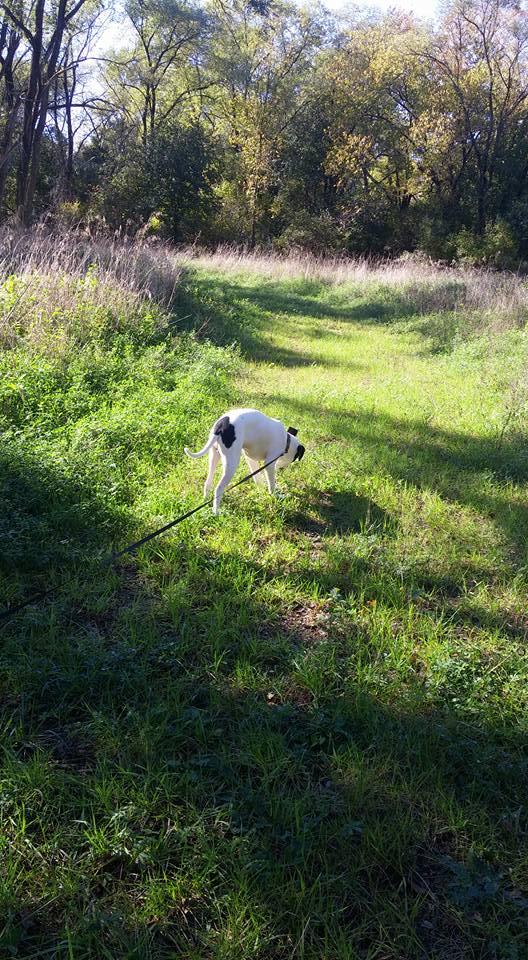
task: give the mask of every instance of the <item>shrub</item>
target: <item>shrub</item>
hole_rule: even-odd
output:
[[[158,220],[160,230],[168,239],[177,240],[195,236],[201,224],[210,211],[212,200],[211,184],[215,177],[214,160],[208,141],[198,127],[182,127],[175,125],[165,133],[159,134],[145,146],[139,144],[130,149],[123,161],[96,194],[93,204],[95,212],[101,214],[109,225],[130,234],[140,229],[155,214]]]
[[[493,223],[488,224],[482,237],[475,234],[465,228],[456,235],[455,246],[457,258],[463,263],[471,265],[488,265],[504,269],[512,268],[518,265],[519,259],[518,245],[512,230],[506,222],[500,220]]]
[[[58,204],[54,212],[54,218],[59,226],[67,229],[76,227],[81,223],[83,214],[79,200],[70,201],[64,200]]]
[[[346,238],[341,228],[334,218],[327,211],[317,215],[311,214],[304,209],[294,216],[290,223],[275,242],[274,247],[281,252],[287,252],[297,250],[308,250],[314,253],[323,254],[336,251],[344,246]]]

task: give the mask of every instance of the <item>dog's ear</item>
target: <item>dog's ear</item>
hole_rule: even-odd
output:
[[[295,436],[298,434],[298,429],[293,427],[288,427],[286,432],[292,435]]]
[[[301,460],[304,455],[305,451],[305,447],[301,444],[299,444],[296,452],[292,462],[296,460]]]

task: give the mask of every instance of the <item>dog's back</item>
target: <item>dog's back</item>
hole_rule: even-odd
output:
[[[272,450],[284,448],[285,438],[285,428],[281,422],[253,408],[236,408],[226,413],[233,436],[232,443],[238,442],[251,458],[261,460],[266,458]]]

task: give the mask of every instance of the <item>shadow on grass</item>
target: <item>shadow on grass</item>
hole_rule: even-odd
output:
[[[528,435],[519,432],[498,442],[497,438],[448,431],[421,421],[411,421],[381,413],[356,411],[348,417],[330,408],[289,396],[276,394],[269,397],[270,403],[281,404],[297,414],[301,431],[303,413],[318,419],[324,427],[326,438],[332,437],[338,441],[347,441],[361,449],[371,463],[397,480],[404,481],[418,489],[435,491],[445,500],[463,504],[485,514],[502,530],[518,559],[525,558],[528,539],[528,507],[520,491],[518,497],[513,496],[517,485],[528,482]]]
[[[10,790],[3,806],[12,831],[24,805],[24,834],[13,838],[11,857],[16,866],[3,890],[3,948],[7,955],[27,957],[46,951],[97,958],[102,955],[165,958],[175,956],[249,957],[255,931],[264,957],[281,960],[304,933],[305,957],[317,958],[333,942],[332,957],[350,956],[336,949],[340,939],[359,950],[388,946],[396,936],[405,952],[445,935],[468,951],[476,940],[506,945],[521,937],[526,907],[516,899],[507,866],[518,854],[525,824],[515,818],[528,769],[528,746],[520,732],[495,730],[482,715],[472,724],[458,723],[457,712],[429,710],[427,716],[384,704],[358,686],[349,665],[359,640],[329,633],[319,652],[308,637],[304,651],[292,643],[281,613],[238,585],[248,560],[234,553],[228,560],[201,546],[169,543],[143,555],[141,564],[164,588],[148,587],[126,569],[109,602],[110,620],[85,609],[57,624],[52,607],[38,625],[21,621],[6,634],[1,655],[4,695],[1,706],[3,728],[14,732],[5,746]],[[491,832],[501,847],[504,864],[487,863],[493,883],[474,886],[467,848],[484,844]],[[316,696],[309,676],[295,677],[300,653],[312,656],[321,675]],[[244,679],[243,666],[274,664],[273,676]],[[25,895],[24,871],[37,869],[41,894]],[[60,861],[39,857],[45,836],[48,850],[60,843]],[[447,861],[456,868],[452,884],[444,879]],[[331,643],[333,671],[326,675]],[[178,578],[167,580],[167,571],[178,569]],[[279,680],[282,692],[269,696]]]
[[[177,311],[184,319],[176,322],[176,327],[197,331],[219,345],[236,342],[240,345],[243,355],[254,361],[275,363],[287,367],[304,366],[321,363],[321,355],[315,348],[305,355],[274,343],[270,327],[295,340],[297,324],[302,324],[303,332],[313,340],[334,336],[334,331],[324,325],[324,321],[372,325],[388,325],[402,321],[411,321],[410,327],[424,339],[424,355],[449,352],[455,339],[483,329],[483,320],[479,313],[459,309],[464,302],[465,286],[449,281],[443,284],[421,287],[408,284],[404,293],[387,285],[384,293],[376,293],[372,287],[351,286],[348,293],[341,292],[342,304],[333,304],[325,294],[334,289],[318,281],[274,281],[261,278],[260,284],[246,284],[224,276],[206,277],[189,269],[179,292]],[[335,360],[325,357],[325,367],[354,370],[360,369],[362,364],[343,359]]]
[[[528,746],[524,733],[488,721],[485,704],[470,724],[461,706],[441,710],[425,699],[422,679],[409,668],[403,691],[407,706],[388,705],[361,686],[354,667],[374,661],[371,638],[351,625],[347,637],[330,623],[320,644],[298,614],[259,598],[255,587],[274,577],[289,578],[293,590],[305,573],[321,591],[363,585],[372,575],[369,558],[356,558],[350,570],[341,565],[267,570],[241,555],[215,553],[202,537],[197,543],[167,539],[144,551],[137,563],[105,574],[65,612],[52,603],[5,626],[2,638],[0,720],[5,736],[2,805],[12,866],[1,890],[0,943],[6,956],[111,957],[163,960],[177,956],[231,960],[252,956],[281,960],[301,952],[307,960],[375,955],[400,956],[513,956],[526,946],[526,906],[513,885],[510,867],[521,875],[526,831],[522,806],[528,769]],[[332,410],[279,397],[287,408],[324,418],[324,431],[359,446],[389,475],[488,513],[520,554],[526,541],[526,507],[496,493],[498,481],[527,479],[524,439],[506,441],[500,451],[492,442],[371,413],[344,420]],[[2,471],[11,526],[2,565],[29,577],[69,558],[76,562],[107,539],[120,517],[51,467],[41,466],[22,453],[3,452]],[[316,532],[388,532],[394,522],[377,504],[350,491],[310,490],[307,509]],[[385,570],[380,591],[401,591],[401,578]],[[442,583],[424,573],[416,576],[413,585],[442,591]],[[290,529],[311,532],[298,510],[285,518]],[[238,322],[228,309],[218,338],[230,337]],[[491,852],[481,868],[468,857],[470,846]],[[248,351],[265,348],[249,324],[245,340]],[[442,619],[441,603],[430,611],[434,623]]]
[[[302,509],[287,513],[286,518],[287,525],[301,532],[309,532],[315,534],[346,534],[354,532],[366,532],[383,531],[393,523],[389,514],[369,498],[359,495],[353,490],[334,490],[305,485],[303,489],[303,500]]]
[[[528,746],[522,733],[493,727],[482,713],[470,725],[453,710],[422,710],[422,680],[415,678],[416,711],[383,704],[357,682],[352,664],[372,660],[371,639],[328,626],[322,638],[308,628],[301,611],[274,606],[253,588],[276,576],[289,578],[294,589],[300,575],[316,582],[322,595],[335,587],[350,590],[370,581],[370,559],[355,557],[353,569],[338,565],[270,570],[236,553],[221,555],[200,543],[167,540],[146,549],[137,562],[99,576],[86,595],[75,586],[67,604],[50,602],[3,627],[0,660],[0,724],[9,734],[4,743],[4,814],[13,869],[3,887],[0,944],[7,956],[125,956],[166,960],[172,956],[250,957],[255,929],[265,958],[281,960],[303,936],[305,957],[317,958],[333,943],[331,956],[347,957],[339,942],[361,950],[380,947],[380,917],[384,917],[387,948],[396,937],[410,957],[417,944],[433,951],[444,936],[467,952],[475,940],[509,945],[522,935],[526,907],[516,895],[507,869],[520,856],[525,824],[517,816],[528,767]],[[105,541],[120,519],[82,487],[16,449],[3,448],[1,470],[12,534],[1,561],[28,578],[70,558],[74,567]],[[352,492],[308,489],[307,511],[326,532],[390,532],[392,518],[375,503]],[[458,438],[436,432],[430,445],[419,430],[422,470],[437,470]],[[492,833],[504,860],[473,868],[466,847],[485,847]],[[401,423],[378,422],[376,454],[402,441]],[[385,572],[384,596],[402,588],[399,577]],[[307,530],[297,512],[285,520],[291,529]],[[37,545],[34,555],[25,556],[29,540]]]
[[[326,302],[284,289],[284,284],[267,282],[261,287],[246,286],[226,279],[211,279],[190,273],[179,294],[177,311],[183,320],[175,320],[174,329],[187,329],[196,331],[220,346],[237,341],[244,356],[255,361],[276,363],[286,367],[310,365],[321,362],[320,354],[315,350],[306,355],[273,343],[272,328],[277,330],[277,316],[284,315],[293,326],[296,321],[310,324],[310,334],[315,340],[330,334],[320,324],[314,325],[314,321],[385,322],[410,316],[415,313],[413,308],[393,300],[355,304],[338,309]],[[362,365],[341,359],[335,361],[325,358],[324,366],[358,370]],[[290,339],[295,339],[294,325]]]
[[[48,588],[56,578],[69,577],[74,567],[81,568],[94,563],[110,545],[111,536],[124,526],[125,511],[93,491],[88,481],[67,475],[59,463],[43,460],[40,453],[28,450],[26,442],[4,440],[0,452],[0,567],[3,583],[0,607],[23,600],[33,592]]]
[[[210,292],[218,289],[219,285],[226,300],[235,303],[246,303],[258,308],[259,312],[275,316],[283,314],[295,317],[363,323],[385,323],[414,316],[418,311],[411,302],[404,300],[395,292],[388,289],[386,298],[375,296],[365,302],[356,302],[362,288],[358,285],[355,289],[351,289],[348,300],[344,299],[342,305],[336,306],[326,300],[314,296],[309,293],[297,292],[294,283],[290,286],[284,281],[264,281],[258,286],[252,286],[223,278],[219,281],[216,277],[214,281],[200,280]],[[329,289],[321,284],[321,292]]]

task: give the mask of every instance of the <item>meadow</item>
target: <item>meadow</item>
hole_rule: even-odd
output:
[[[528,664],[527,284],[513,275],[441,267],[411,260],[385,264],[188,251],[75,237],[64,238],[4,235],[0,295],[0,604],[3,611],[42,590],[47,595],[0,624],[0,956],[65,960],[426,960],[524,960],[528,955]],[[206,463],[183,457],[184,443],[197,450],[218,413],[238,404],[257,407],[297,427],[307,455],[279,476],[280,496],[272,498],[251,483],[226,496],[220,518],[206,510],[112,566],[108,554],[201,502]]]

